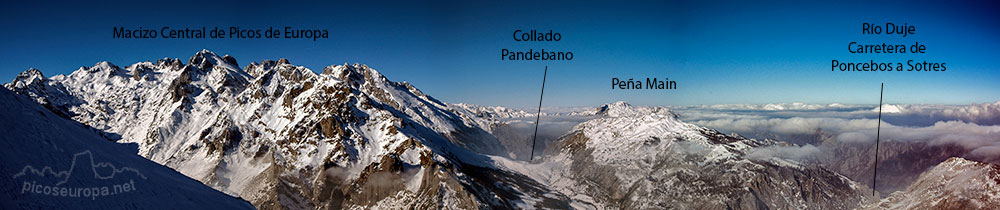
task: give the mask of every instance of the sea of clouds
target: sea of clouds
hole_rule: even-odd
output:
[[[781,104],[747,104],[671,107],[684,121],[730,133],[737,133],[754,138],[773,138],[799,144],[797,145],[761,148],[750,156],[773,156],[795,159],[809,158],[811,154],[819,153],[823,149],[815,146],[815,138],[825,136],[847,143],[865,143],[874,144],[877,136],[880,141],[897,141],[922,142],[932,145],[954,144],[969,150],[965,157],[994,162],[1000,161],[1000,101],[992,103],[961,105],[907,105],[901,104],[869,105],[821,104],[789,103]],[[882,123],[878,123],[880,108]]]

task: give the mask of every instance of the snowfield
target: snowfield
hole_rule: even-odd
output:
[[[219,209],[254,209],[250,203],[239,198],[227,195],[173,170],[136,155],[135,144],[122,144],[111,142],[99,135],[97,130],[85,126],[77,122],[65,119],[37,104],[29,98],[16,95],[9,90],[0,88],[0,103],[4,109],[0,114],[0,125],[4,131],[0,138],[0,155],[2,159],[0,166],[0,188],[5,192],[0,198],[3,209],[198,209],[202,208]]]

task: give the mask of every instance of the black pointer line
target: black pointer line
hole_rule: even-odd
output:
[[[534,154],[535,144],[537,137],[537,133],[539,124],[540,116],[540,111],[544,94],[545,81],[547,76],[547,66],[545,66],[545,69],[543,75],[543,80],[541,93],[539,101],[538,111],[536,114],[536,124],[532,141],[531,153],[530,160],[533,161]]]
[[[873,179],[873,186],[872,184],[873,192],[873,196],[875,196],[876,189],[875,191],[875,189],[877,173],[878,153],[878,147],[880,135],[881,115],[882,97],[884,90],[884,83],[882,83],[880,91],[879,116],[878,114],[877,136],[876,141],[875,162],[874,172]]]

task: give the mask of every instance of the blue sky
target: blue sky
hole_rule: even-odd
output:
[[[925,2],[731,2],[580,2],[493,1],[485,2],[440,1],[429,3],[407,1],[342,2],[327,3],[285,2],[204,3],[200,2],[107,2],[103,4],[83,3],[5,2],[2,7],[0,42],[0,81],[9,82],[17,73],[34,66],[49,76],[62,74],[106,60],[121,66],[166,57],[186,59],[202,48],[235,56],[241,65],[265,59],[288,58],[293,64],[303,65],[317,71],[330,64],[363,63],[378,69],[392,80],[407,81],[443,101],[521,107],[536,106],[543,68],[549,66],[545,106],[591,106],[621,100],[644,105],[674,105],[791,102],[877,104],[879,83],[886,83],[885,102],[963,104],[1000,101],[1000,52],[1000,13],[1000,7],[992,2],[943,3]],[[164,27],[227,27],[264,28],[268,27],[325,28],[331,32],[328,40],[249,39],[125,40],[112,38],[113,26],[155,28]],[[947,72],[830,72],[831,59],[855,61],[904,62],[908,59],[947,63]],[[926,55],[852,55],[845,50],[849,42],[912,44],[918,41],[928,46]],[[571,61],[500,61],[502,48],[572,51],[576,57]],[[678,82],[678,90],[611,90],[611,77],[628,78],[667,77]],[[917,34],[905,37],[860,34],[862,21],[882,25],[887,22],[917,25]],[[514,30],[552,30],[562,34],[562,41],[552,43],[517,43],[510,37]]]

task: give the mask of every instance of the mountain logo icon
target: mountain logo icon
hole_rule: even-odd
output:
[[[88,173],[92,173],[94,179],[107,180],[115,178],[116,174],[131,173],[140,178],[147,179],[141,172],[134,168],[128,167],[120,167],[108,162],[96,162],[91,151],[88,150],[74,154],[71,164],[69,169],[64,171],[56,171],[52,167],[46,166],[39,168],[29,165],[25,166],[21,171],[12,177],[16,178],[30,174],[42,177],[49,176],[62,179],[59,182],[55,183],[55,187],[66,183],[76,170],[79,176],[79,172]]]

